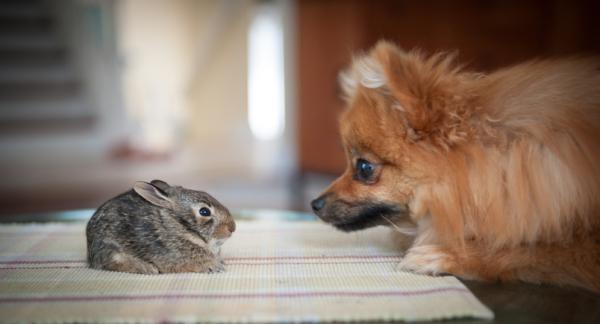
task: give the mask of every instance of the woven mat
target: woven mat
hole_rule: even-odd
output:
[[[0,321],[53,322],[193,322],[262,322],[307,321],[405,320],[411,321],[466,317],[491,319],[494,315],[455,277],[429,277],[395,271],[394,266],[401,259],[390,243],[388,230],[381,228],[350,234],[341,233],[324,224],[315,222],[239,221],[237,233],[222,247],[228,271],[218,274],[185,274],[139,275],[86,269],[84,224],[0,225]]]

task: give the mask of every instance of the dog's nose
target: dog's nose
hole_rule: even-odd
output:
[[[326,202],[326,200],[324,196],[322,196],[315,199],[311,202],[311,206],[314,212],[318,212],[320,210],[325,206]]]

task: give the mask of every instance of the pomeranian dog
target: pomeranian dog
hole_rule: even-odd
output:
[[[405,51],[388,42],[380,41],[368,54],[355,58],[351,67],[339,76],[348,107],[340,117],[340,131],[347,157],[347,169],[321,196],[311,202],[314,212],[323,220],[345,232],[386,224],[405,234],[415,235],[400,265],[400,269],[426,274],[450,274],[469,279],[494,280],[516,280],[578,286],[600,293],[600,60],[593,58],[573,58],[561,60],[533,61],[485,74],[466,71],[455,63],[455,54],[424,55],[418,51]]]

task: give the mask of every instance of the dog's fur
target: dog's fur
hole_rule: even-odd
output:
[[[350,231],[378,225],[390,225],[402,232],[414,232],[415,238],[400,265],[401,269],[430,274],[449,273],[466,278],[496,280],[518,280],[573,285],[600,292],[600,59],[583,57],[559,60],[533,61],[497,71],[488,75],[466,71],[456,64],[453,54],[424,55],[418,51],[406,51],[382,40],[368,54],[355,58],[351,67],[340,76],[348,107],[341,116],[340,129],[348,159],[348,169],[320,196],[321,204],[314,208],[318,216],[342,230]],[[374,168],[373,177],[367,181],[357,179],[356,162],[359,158],[370,162]]]

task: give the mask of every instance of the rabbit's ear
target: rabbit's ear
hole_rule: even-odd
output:
[[[154,205],[161,207],[167,208],[171,208],[171,200],[167,196],[165,192],[159,188],[151,184],[144,182],[139,181],[135,183],[134,187],[134,191],[146,200]]]
[[[167,183],[161,180],[155,179],[150,182],[150,184],[159,189],[166,195],[167,190],[170,188],[170,185]]]

